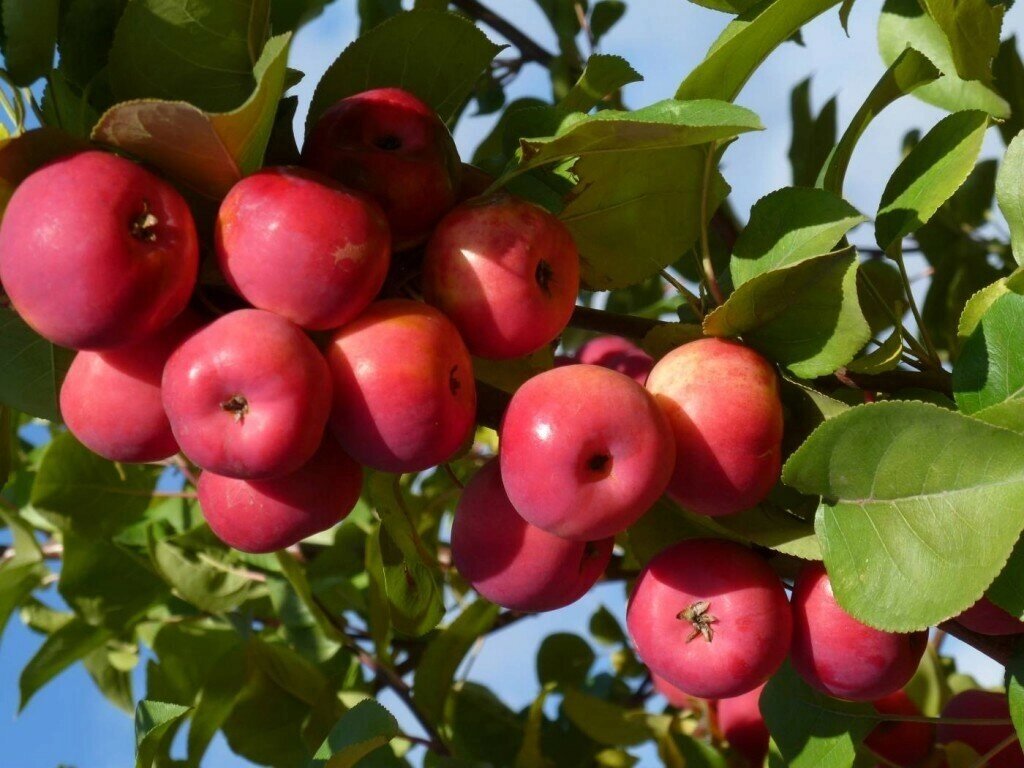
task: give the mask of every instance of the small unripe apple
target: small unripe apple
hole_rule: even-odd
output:
[[[790,652],[793,666],[809,685],[830,696],[859,701],[875,701],[904,687],[913,675],[926,648],[928,635],[926,631],[905,634],[886,632],[863,624],[845,612],[835,599],[828,576],[822,564],[816,562],[805,565],[794,584],[792,599],[794,622],[793,646]]]
[[[320,446],[330,408],[331,388],[329,371],[322,355],[297,326],[282,317],[262,310],[250,309],[228,313],[189,338],[170,356],[162,375],[163,401],[175,437],[183,453],[202,469],[231,478],[264,479],[290,474],[308,461]]]
[[[388,220],[396,248],[403,249],[423,241],[440,218],[454,205],[460,185],[461,163],[451,134],[433,109],[409,92],[396,88],[380,88],[353,95],[338,101],[321,116],[306,139],[302,156],[303,165],[338,180],[347,186],[366,192],[379,202]]]
[[[941,717],[951,719],[1010,720],[1010,713],[1006,694],[977,690],[966,690],[952,697],[942,710]],[[1013,725],[1008,722],[1002,725],[979,725],[940,723],[937,728],[937,739],[940,744],[959,742],[965,744],[980,756],[985,755],[1005,740],[1014,735]],[[1024,753],[1018,740],[1014,740],[985,763],[990,768],[1024,768]]]
[[[448,460],[468,439],[475,424],[476,392],[470,357],[455,327],[435,308],[413,301],[397,299],[373,303],[361,316],[335,333],[326,353],[334,387],[334,403],[331,418],[332,430],[343,447],[359,462],[374,469],[391,472],[418,472]]]
[[[285,548],[334,525],[348,515],[358,501],[362,485],[362,471],[358,464],[341,449],[332,437],[327,436],[311,459],[294,472],[268,480],[246,480],[227,477],[204,471],[198,480],[198,497],[205,519],[215,534],[230,547],[250,553],[265,553]]]
[[[792,627],[791,611],[781,581],[764,560],[742,545],[720,539],[689,539],[669,547],[653,558],[639,575],[627,608],[627,626],[641,660],[657,675],[691,696],[716,699],[739,696],[763,684],[779,667],[789,651]]]
[[[161,377],[166,360],[180,344],[201,326],[198,318],[187,310],[166,328],[135,344],[103,351],[82,351],[77,354],[68,370],[60,391],[60,406],[62,417],[71,433],[91,451],[111,461],[124,462],[155,462],[169,458],[179,451],[161,399]]]
[[[345,188],[328,178],[300,168],[270,168],[248,176],[233,187],[221,205],[217,218],[216,251],[222,272],[235,290],[254,306],[277,313],[303,327],[314,330],[334,329],[355,318],[375,297],[383,285],[390,260],[390,235],[381,208],[368,196]]]
[[[1024,623],[984,597],[954,619],[966,628],[977,633],[992,636],[1003,636],[1024,633]]]
[[[438,224],[427,246],[423,269],[423,289],[426,300],[443,311],[457,326],[471,352],[483,358],[504,359],[528,355],[554,340],[563,331],[571,316],[579,288],[579,257],[569,231],[558,219],[540,207],[503,193],[471,200],[457,207]]]
[[[627,339],[614,336],[599,336],[584,343],[576,353],[576,359],[581,363],[601,366],[615,370],[632,378],[642,385],[646,382],[648,376],[654,364],[654,360],[645,352]]]
[[[536,612],[556,609],[574,602],[586,593],[603,573],[610,559],[614,542],[611,538],[593,542],[574,542],[559,538],[527,523],[515,510],[504,491],[497,460],[492,460],[481,468],[466,486],[456,510],[451,537],[453,562],[461,575],[484,597],[511,610]]]
[[[672,351],[654,366],[646,385],[668,417],[675,437],[678,458],[668,491],[683,507],[698,514],[713,516],[732,514],[754,507],[764,499],[777,482],[780,473],[783,417],[777,376],[772,366],[753,350],[734,342],[713,337],[688,343]]]
[[[138,342],[165,327],[185,308],[195,284],[198,267],[198,242],[193,218],[183,197],[171,186],[131,161],[101,151],[87,151],[50,163],[28,177],[16,189],[5,210],[0,225],[0,281],[18,314],[41,335],[59,345],[76,349],[106,349]]]
[[[923,723],[892,721],[884,721],[873,729],[863,742],[872,752],[893,764],[906,768],[919,765],[932,751],[935,740],[935,727],[929,723]],[[904,690],[898,690],[873,702],[874,709],[882,715],[921,716],[921,711]]]
[[[736,752],[745,758],[751,768],[761,768],[768,753],[769,733],[759,706],[759,700],[764,688],[763,684],[740,696],[720,699],[717,703],[717,719],[722,735]]]
[[[500,459],[503,482],[514,507],[529,522],[555,535],[578,541],[591,541],[618,534],[638,520],[664,492],[676,458],[669,423],[649,393],[632,379],[617,372],[590,365],[569,365],[545,371],[524,383],[511,398],[500,428]]]

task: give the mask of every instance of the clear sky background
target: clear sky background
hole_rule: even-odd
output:
[[[837,94],[839,131],[845,126],[884,69],[877,51],[875,31],[882,0],[857,0],[846,37],[833,10],[804,28],[805,47],[786,43],[750,81],[737,101],[758,113],[767,130],[744,136],[727,152],[723,172],[733,188],[732,206],[744,219],[751,205],[766,193],[792,182],[787,155],[790,140],[789,95],[793,85],[813,75],[812,95],[815,109]],[[134,742],[132,720],[104,701],[81,666],[74,667],[37,694],[23,714],[16,716],[19,672],[40,645],[40,637],[25,629],[15,616],[0,643],[0,764],[14,768],[54,768],[61,764],[83,768],[123,768],[133,763]],[[633,0],[625,17],[603,40],[602,52],[623,55],[646,80],[625,88],[626,104],[635,108],[671,96],[680,81],[700,60],[729,17],[679,0]],[[621,584],[600,586],[572,607],[523,621],[489,638],[471,669],[470,679],[492,686],[511,707],[525,707],[538,692],[532,659],[542,638],[555,631],[585,632],[588,618],[602,603],[622,619],[626,597]],[[848,199],[864,213],[874,213],[885,181],[898,162],[901,138],[912,128],[927,129],[945,113],[908,97],[887,110],[860,141],[845,184]],[[296,123],[300,133],[310,95],[325,69],[358,32],[354,1],[340,0],[295,37],[289,65],[307,74],[296,90],[302,100]],[[484,0],[487,5],[510,18],[552,51],[557,46],[541,12],[529,0]],[[950,638],[946,646],[961,668],[989,687],[1001,684],[1001,669],[978,653]],[[495,117],[465,117],[455,135],[463,156],[468,158],[492,125]],[[509,90],[509,100],[526,95],[548,96],[550,90],[544,70],[530,65]],[[218,736],[204,764],[216,768],[249,765],[233,756]],[[1020,4],[1007,13],[1003,34],[1021,29]],[[996,132],[990,130],[984,154],[993,157],[1003,149]],[[134,677],[136,698],[145,694],[142,664]],[[385,696],[381,701],[407,723],[400,704]],[[652,750],[640,751],[643,767],[659,764]],[[861,243],[872,242],[869,229],[852,238]]]

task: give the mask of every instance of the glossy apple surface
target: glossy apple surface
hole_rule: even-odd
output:
[[[646,383],[647,378],[654,364],[654,360],[640,348],[626,339],[614,336],[599,336],[584,343],[576,353],[576,359],[581,363],[601,366],[615,370],[632,378],[642,385]]]

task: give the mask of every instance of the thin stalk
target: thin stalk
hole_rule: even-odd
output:
[[[715,273],[710,250],[708,232],[708,201],[711,176],[713,168],[716,149],[716,142],[712,142],[708,145],[703,177],[700,210],[700,235],[702,267],[708,290],[718,305],[724,304],[724,295],[718,282]]]
[[[659,273],[662,278],[677,291],[680,295],[684,297],[695,314],[697,318],[704,318],[703,306],[698,296],[691,292],[684,284],[669,273],[667,269],[662,269]]]
[[[902,251],[902,247],[899,243],[895,249],[894,259],[897,263],[908,301],[916,322],[927,352],[927,360],[932,363],[934,367],[940,368],[941,364],[937,350],[931,337],[925,325],[912,290],[911,282],[907,271]]]

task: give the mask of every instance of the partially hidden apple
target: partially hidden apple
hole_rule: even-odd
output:
[[[198,241],[192,215],[183,197],[170,185],[130,160],[100,151],[87,151],[50,163],[28,177],[15,189],[0,223],[0,281],[18,314],[37,332],[55,344],[76,349],[106,349],[138,342],[167,326],[186,306],[196,282],[198,266]]]
[[[297,326],[282,317],[262,310],[246,309],[226,314],[186,340],[170,357],[164,369],[162,383],[164,405],[176,440],[184,454],[202,469],[224,476],[245,479],[264,479],[292,473],[309,460],[320,445],[330,410],[331,392],[330,375],[323,356]]]
[[[935,741],[935,726],[926,722],[884,721],[873,729],[863,742],[872,752],[893,764],[906,768],[921,764],[932,751]],[[904,690],[898,690],[871,703],[876,711],[883,715],[921,717],[922,712]]]
[[[764,688],[763,684],[752,690],[737,697],[719,699],[716,707],[718,724],[723,736],[734,750],[745,758],[750,768],[760,768],[764,763],[768,751],[769,733],[759,706],[759,700]]]
[[[334,434],[345,449],[363,465],[387,472],[416,472],[449,460],[472,434],[476,412],[476,391],[470,357],[455,327],[437,309],[411,300],[397,299],[373,303],[359,318],[337,331],[326,352],[334,387],[334,402],[331,421]]]
[[[642,516],[664,492],[675,463],[675,450],[668,422],[647,390],[625,375],[596,366],[570,365],[548,370],[528,380],[513,395],[500,426],[500,459],[503,482],[512,504],[527,521],[555,535],[579,541],[591,541],[620,533]]]
[[[1024,753],[1018,740],[1010,738],[1015,734],[1013,726],[1009,721],[1002,725],[989,725],[962,723],[940,723],[937,728],[937,739],[940,744],[958,742],[968,745],[979,757],[984,756],[1001,744],[1006,743],[1005,747],[986,761],[987,768],[1024,768]],[[979,690],[967,690],[953,696],[946,704],[941,713],[943,718],[959,720],[1010,720],[1010,712],[1006,694]]]
[[[985,635],[998,636],[1014,635],[1024,633],[1024,623],[983,596],[972,606],[954,619],[969,630]]]
[[[234,289],[255,307],[272,311],[303,327],[314,330],[334,329],[355,318],[375,297],[384,283],[390,260],[390,234],[380,206],[364,194],[347,189],[328,178],[301,168],[268,168],[245,178],[232,188],[219,208],[216,226],[216,251],[221,270]]]
[[[586,593],[603,573],[610,559],[614,541],[610,538],[593,542],[573,542],[552,535],[526,522],[515,510],[505,494],[497,460],[492,460],[481,468],[464,489],[455,514],[451,536],[452,556],[459,573],[484,597],[511,610],[536,612],[556,609],[574,602]]]
[[[629,340],[615,336],[599,336],[584,343],[576,352],[576,359],[581,363],[601,366],[615,370],[632,378],[642,385],[646,383],[647,378],[654,364],[653,358]]]

